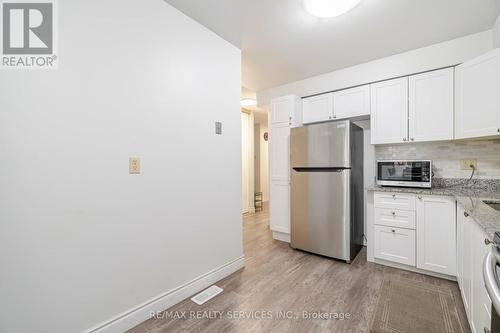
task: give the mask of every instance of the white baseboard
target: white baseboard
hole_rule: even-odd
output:
[[[208,287],[220,280],[243,268],[245,264],[245,258],[242,256],[238,258],[196,278],[189,282],[152,299],[144,303],[90,329],[85,333],[122,333],[136,326],[151,317],[151,313],[163,311]]]
[[[284,242],[290,243],[291,239],[290,238],[290,234],[277,231],[272,231],[272,235],[273,239]]]
[[[448,280],[453,281],[457,281],[456,277],[439,273],[429,271],[416,268],[416,267],[406,265],[392,262],[380,259],[376,259],[372,260],[368,260],[368,261],[381,265],[388,266],[394,268],[400,269],[413,272],[431,276]]]

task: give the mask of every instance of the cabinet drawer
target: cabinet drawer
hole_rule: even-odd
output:
[[[384,193],[378,192],[380,193],[374,193],[374,206],[377,208],[405,210],[415,211],[416,200],[415,195],[410,194],[392,193]]]
[[[411,266],[415,266],[415,231],[413,230],[376,225],[374,227],[374,257],[380,259]]]
[[[392,227],[400,228],[415,229],[416,223],[415,212],[413,211],[400,210],[380,208],[375,208],[375,225],[382,225]]]

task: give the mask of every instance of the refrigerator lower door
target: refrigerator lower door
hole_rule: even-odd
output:
[[[300,171],[292,170],[291,181],[291,246],[294,248],[330,257],[350,261],[350,169],[340,169],[338,170],[314,170]]]

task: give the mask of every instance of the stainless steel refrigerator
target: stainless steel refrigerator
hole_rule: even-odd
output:
[[[339,121],[312,125],[292,129],[290,138],[291,160],[291,247],[317,254],[343,260],[350,263],[355,257],[363,246],[364,195],[363,182],[363,129],[349,121]]]

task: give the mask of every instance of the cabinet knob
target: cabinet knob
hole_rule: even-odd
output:
[[[466,218],[470,216],[469,215],[467,212],[464,212],[464,215]]]
[[[397,214],[394,212],[392,212],[392,215],[395,216]]]
[[[405,138],[403,138],[403,141],[406,142],[408,140]]]
[[[411,138],[411,141],[414,141],[414,138]]]
[[[329,119],[332,119],[332,116],[329,116]]]
[[[483,331],[484,329],[484,333],[491,333],[490,329],[489,329],[486,327],[484,327]]]
[[[334,115],[333,118],[336,119],[338,117]],[[500,128],[499,131],[500,133]]]
[[[395,229],[392,229],[391,232],[394,233],[396,232]]]
[[[484,241],[485,245],[489,245],[494,243],[493,242],[487,238],[486,237]]]
[[[292,116],[291,117],[290,115],[289,120],[292,120]]]
[[[394,194],[392,196],[394,200],[396,197],[396,195]]]
[[[496,130],[498,131],[496,132],[500,133],[500,128]]]

